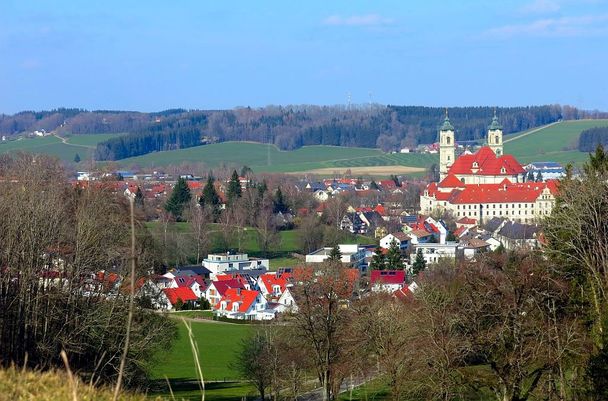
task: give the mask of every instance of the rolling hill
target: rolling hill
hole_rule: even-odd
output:
[[[178,165],[185,163],[199,163],[209,168],[230,167],[239,168],[245,164],[257,172],[286,173],[310,172],[327,175],[348,170],[357,175],[420,174],[432,164],[438,162],[438,155],[424,154],[387,154],[378,149],[320,145],[308,146],[292,151],[282,151],[272,145],[249,142],[226,142],[171,151],[157,152],[121,160],[117,164],[124,167],[144,167]],[[514,155],[522,163],[537,161],[555,161],[565,164],[570,163],[579,164],[587,160],[587,153],[577,151],[577,143],[580,132],[586,129],[598,126],[608,126],[608,120],[578,120],[555,123],[514,134],[505,135],[505,152]],[[83,161],[89,159],[96,144],[119,134],[92,134],[74,136],[63,138],[52,136],[37,138],[28,138],[0,143],[0,153],[22,150],[50,154],[70,163],[77,152]]]

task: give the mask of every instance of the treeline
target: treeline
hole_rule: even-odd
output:
[[[143,131],[118,137],[99,143],[96,148],[95,153],[95,159],[100,161],[109,160],[118,160],[130,157],[142,155],[157,151],[162,151],[186,148],[200,145],[202,140],[202,133],[201,129],[195,126],[184,126],[180,127],[175,127],[165,128],[151,132],[147,131]]]
[[[600,144],[606,147],[608,144],[608,127],[596,127],[582,131],[579,137],[579,142],[578,147],[579,151],[586,152],[593,152],[596,148]]]
[[[59,109],[46,112],[24,112],[9,116],[0,114],[0,133],[9,135],[43,129],[63,134],[124,133],[131,134],[123,141],[115,140],[104,143],[97,151],[99,160],[111,160],[144,154],[154,151],[175,149],[199,144],[193,140],[197,129],[201,137],[209,137],[216,141],[251,141],[274,144],[285,151],[308,145],[327,145],[361,147],[378,147],[385,151],[435,142],[437,138],[437,130],[444,117],[445,109],[437,107],[378,105],[356,106],[305,106],[271,106],[260,108],[238,108],[230,110],[194,110],[174,109],[156,113],[147,113],[115,111],[88,111],[77,109]],[[540,106],[497,108],[497,113],[505,133],[516,132],[562,119],[593,118],[603,117],[603,113],[582,111],[569,106],[547,105]],[[449,116],[456,129],[456,140],[461,141],[476,140],[484,137],[493,114],[493,107],[456,107],[449,109]]]

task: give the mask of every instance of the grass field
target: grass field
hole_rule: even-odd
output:
[[[231,369],[229,365],[233,360],[242,340],[253,331],[252,325],[209,322],[192,322],[192,329],[200,351],[200,362],[205,380],[212,381],[239,380],[238,374]],[[153,379],[161,379],[165,377],[172,379],[191,379],[196,377],[195,367],[186,327],[180,322],[178,326],[178,337],[174,343],[173,347],[152,370],[151,374]]]
[[[90,159],[97,143],[119,135],[120,134],[89,134],[66,137],[65,144],[60,138],[53,136],[26,138],[5,142],[0,142],[0,153],[23,151],[45,154],[56,157],[67,162],[73,162],[75,155],[78,154],[82,161]]]
[[[578,138],[581,131],[598,126],[608,126],[608,120],[581,120],[577,121],[565,121],[537,131],[528,135],[519,135],[504,145],[504,150],[506,154],[513,154],[522,163],[527,163],[535,161],[555,161],[564,164],[570,163],[579,164],[587,160],[588,156],[586,152],[580,152],[577,150]]]
[[[332,146],[308,146],[292,151],[281,151],[274,146],[256,143],[234,142],[227,142],[165,152],[157,152],[142,156],[120,160],[120,164],[126,166],[135,165],[144,167],[153,165],[159,166],[189,162],[201,163],[210,168],[215,168],[223,166],[232,167],[249,166],[256,172],[306,172],[321,169],[345,169],[351,167],[404,166],[415,167],[424,167],[437,159],[437,155],[405,154],[385,154],[377,149],[336,147]]]
[[[211,400],[234,401],[240,400],[245,396],[255,396],[255,390],[250,384],[239,381],[238,374],[231,369],[230,365],[233,360],[242,340],[252,333],[254,327],[249,325],[208,322],[191,322],[192,328],[200,353],[199,357],[206,386],[206,398]],[[169,398],[170,394],[165,377],[169,380],[171,387],[176,399],[201,400],[201,394],[196,379],[195,367],[186,327],[180,322],[178,328],[178,337],[174,342],[173,348],[167,353],[163,357],[152,370],[153,390],[150,395],[161,395]],[[175,316],[182,314],[171,314]]]

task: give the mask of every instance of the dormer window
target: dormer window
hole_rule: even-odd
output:
[[[232,311],[234,312],[238,312],[239,308],[239,306],[238,302],[234,302],[232,306]]]
[[[478,168],[479,166],[477,162],[473,162],[472,168]]]
[[[501,170],[501,174],[505,174],[506,172],[506,171],[505,167],[502,167]]]

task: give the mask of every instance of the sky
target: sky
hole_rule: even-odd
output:
[[[523,0],[519,1],[463,0],[368,0],[244,1],[224,0],[141,0],[67,1],[0,0],[0,113],[70,107],[89,109],[155,111],[171,108],[218,109],[248,106],[303,104],[362,104],[370,102],[382,104],[444,106],[569,104],[580,108],[608,111],[608,0]]]

